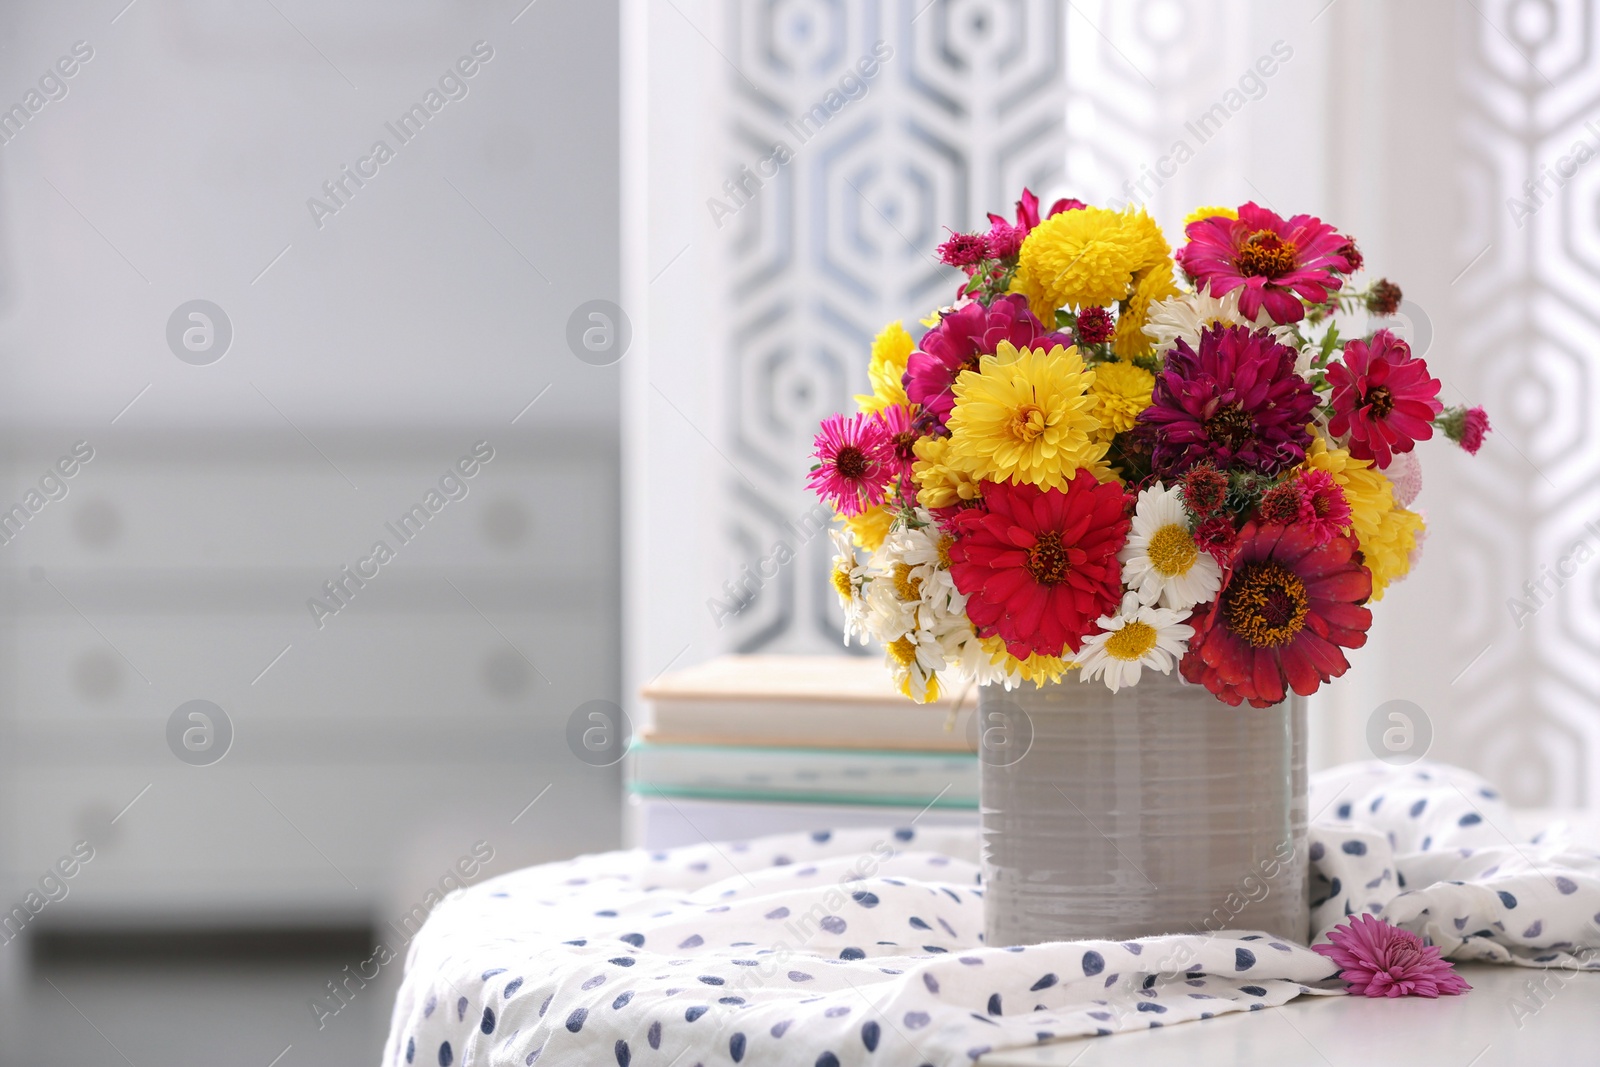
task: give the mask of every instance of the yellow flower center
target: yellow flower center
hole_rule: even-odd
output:
[[[903,601],[915,601],[920,599],[921,579],[911,576],[912,567],[904,563],[899,563],[894,566],[893,577],[897,598]]]
[[[1044,413],[1037,405],[1024,403],[1013,412],[1010,425],[1011,434],[1018,440],[1024,443],[1031,443],[1043,434],[1047,427]]]
[[[849,573],[844,568],[836,567],[831,571],[831,578],[832,584],[841,599],[848,601],[853,598],[853,589]]]
[[[1293,641],[1304,625],[1309,606],[1309,597],[1302,579],[1277,562],[1270,560],[1247,565],[1235,575],[1227,590],[1222,607],[1227,623],[1243,641],[1256,648],[1278,647]]]
[[[1192,536],[1185,526],[1178,524],[1168,524],[1158,529],[1150,539],[1147,554],[1153,568],[1164,577],[1176,577],[1187,573],[1197,560],[1198,551]]]
[[[889,652],[900,665],[908,667],[916,661],[916,651],[915,646],[905,635],[890,643],[887,647]]]
[[[1237,265],[1241,275],[1277,278],[1294,270],[1297,264],[1298,250],[1294,243],[1283,238],[1273,231],[1262,229],[1254,232],[1245,240],[1237,255]]]
[[[1127,621],[1122,628],[1114,632],[1105,643],[1105,649],[1108,655],[1119,660],[1132,661],[1140,659],[1157,645],[1157,632],[1154,627],[1141,621]]]
[[[941,569],[950,569],[951,563],[950,550],[955,540],[951,534],[942,534],[937,544],[937,555]]]

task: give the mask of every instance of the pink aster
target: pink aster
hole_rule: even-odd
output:
[[[1350,994],[1372,997],[1422,996],[1427,998],[1464,993],[1472,988],[1454,970],[1450,962],[1442,958],[1438,947],[1424,944],[1415,934],[1369,915],[1360,915],[1328,932],[1329,943],[1312,946],[1312,950],[1329,958],[1340,968],[1340,977],[1348,983]]]
[[[877,416],[884,426],[889,438],[890,446],[887,462],[890,468],[892,477],[907,478],[911,475],[916,456],[914,449],[915,443],[921,435],[914,426],[911,414],[904,405],[894,404],[881,410]]]
[[[1003,340],[1019,348],[1073,344],[1066,335],[1049,332],[1029,309],[1025,296],[1008,293],[987,306],[975,300],[947,314],[922,339],[917,349],[910,354],[903,382],[909,399],[920,406],[935,430],[940,432],[953,407],[953,385],[961,371],[977,368],[982,355],[995,353]]]
[[[1216,215],[1191,222],[1186,228],[1187,244],[1173,256],[1198,286],[1208,286],[1211,296],[1220,297],[1243,286],[1239,308],[1244,317],[1255,319],[1263,305],[1276,323],[1298,322],[1305,315],[1301,299],[1314,304],[1326,303],[1329,290],[1338,290],[1342,283],[1338,275],[1350,273],[1354,267],[1346,248],[1350,240],[1312,215],[1298,215],[1286,220],[1252,202],[1239,207],[1236,220]]]
[[[1352,339],[1345,346],[1342,360],[1331,363],[1327,370],[1333,414],[1329,421],[1329,433],[1348,438],[1347,451],[1356,458],[1373,461],[1380,470],[1388,466],[1394,454],[1410,452],[1416,442],[1433,436],[1433,420],[1444,408],[1437,398],[1442,383],[1430,375],[1425,361],[1412,355],[1408,344],[1386,329],[1377,331],[1370,343]]]
[[[1321,545],[1348,532],[1351,520],[1351,511],[1343,491],[1328,471],[1317,469],[1303,471],[1297,478],[1300,495],[1300,507],[1296,521],[1306,526],[1312,533],[1316,544]]]
[[[864,412],[850,416],[835,414],[824,420],[816,437],[814,455],[818,462],[811,472],[807,484],[822,499],[846,516],[852,516],[883,502],[888,485],[895,471],[894,446],[888,426],[882,419]]]

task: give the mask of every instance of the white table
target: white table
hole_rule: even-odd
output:
[[[1285,1006],[1141,1032],[1060,1042],[1038,1048],[985,1055],[979,1062],[982,1067],[1098,1067],[1127,1064],[1180,1064],[1184,1067],[1285,1067],[1304,1064],[1332,1067],[1519,1067],[1526,1065],[1571,1065],[1600,1063],[1600,972],[1576,974],[1480,964],[1457,965],[1474,990],[1462,996],[1387,1000],[1359,997],[1303,997]],[[1544,981],[1548,988],[1535,1001],[1527,984]],[[1530,1016],[1512,1007],[1518,1002],[1538,1011]]]

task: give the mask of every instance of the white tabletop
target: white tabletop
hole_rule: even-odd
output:
[[[1594,1063],[1600,1056],[1600,972],[1580,973],[1466,963],[1457,968],[1474,989],[1462,996],[1389,1000],[1360,997],[1304,997],[1283,1006],[1147,1031],[1059,1042],[1036,1048],[985,1055],[979,1062],[982,1067],[1097,1067],[1116,1064],[1182,1064],[1186,1067],[1282,1067],[1305,1064],[1333,1067],[1490,1067],[1536,1064]],[[1536,999],[1530,990],[1529,982],[1545,984]]]

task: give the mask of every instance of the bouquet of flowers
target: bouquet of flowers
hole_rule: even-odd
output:
[[[1489,428],[1482,408],[1445,408],[1425,362],[1389,329],[1345,338],[1338,321],[1361,309],[1378,318],[1395,314],[1401,290],[1382,278],[1358,292],[1346,284],[1364,265],[1354,241],[1311,215],[1285,219],[1255,204],[1199,209],[1186,220],[1185,244],[1174,252],[1149,214],[1061,200],[1042,213],[1037,197],[1025,190],[1013,221],[991,214],[989,232],[953,234],[938,253],[968,276],[953,304],[933,312],[920,339],[893,322],[875,340],[858,413],[831,415],[818,432],[809,486],[840,515],[832,580],[844,606],[846,639],[877,640],[902,691],[917,701],[937,700],[943,671],[977,683],[1059,682],[1072,669],[1115,690],[1139,682],[1143,668],[1180,672],[1231,705],[1269,706],[1293,692],[1307,695],[1348,668],[1345,651],[1364,645],[1374,602],[1415,564],[1425,533],[1423,515],[1410,509],[1421,485],[1414,445],[1439,433],[1475,454]]]

